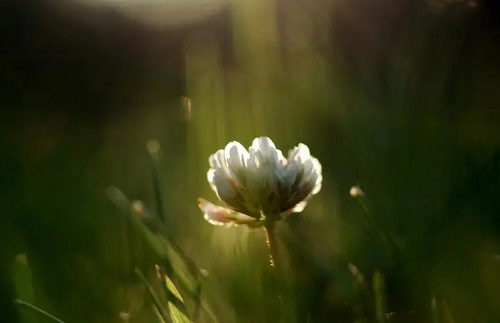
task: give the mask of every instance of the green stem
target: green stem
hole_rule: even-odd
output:
[[[271,266],[273,267],[274,276],[278,291],[278,295],[281,317],[282,315],[282,321],[288,322],[289,320],[285,317],[286,311],[283,296],[285,292],[285,287],[283,281],[283,268],[276,237],[276,221],[270,221],[265,224],[266,240],[269,249]]]
[[[271,265],[277,273],[281,270],[281,261],[279,255],[278,245],[276,239],[276,224],[274,221],[270,221],[265,225],[266,239],[267,244],[269,248]]]
[[[387,249],[393,262],[397,265],[400,265],[400,261],[399,257],[398,248],[396,244],[390,235],[384,230],[381,227],[373,215],[366,199],[364,196],[360,196],[356,198],[361,206],[363,212],[363,216],[366,223],[373,236],[381,242]]]
[[[15,299],[13,302],[17,305],[29,309],[46,317],[50,319],[55,322],[59,323],[63,323],[65,322],[47,312],[29,303],[19,299]]]

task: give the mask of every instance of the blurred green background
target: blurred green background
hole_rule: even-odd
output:
[[[161,179],[165,184],[163,195],[167,225],[173,238],[198,266],[206,269],[217,291],[216,300],[220,322],[277,322],[269,286],[270,274],[263,232],[213,227],[204,221],[195,201],[199,196],[215,201],[206,179],[209,155],[234,139],[249,147],[254,136],[269,135],[284,152],[303,141],[323,165],[324,181],[322,192],[312,200],[304,212],[279,224],[280,238],[288,253],[293,287],[303,322],[356,322],[359,300],[347,265],[352,262],[368,279],[377,269],[385,272],[388,311],[407,316],[396,322],[431,322],[433,296],[453,317],[453,322],[500,322],[500,11],[496,1],[297,0],[165,1],[44,1],[0,1],[0,182],[1,322],[46,322],[13,306],[16,290],[38,306],[68,322],[121,322],[120,311],[139,313],[130,322],[155,322],[139,308],[145,301],[133,270],[135,265],[147,267],[155,263],[141,239],[131,238],[104,191],[110,184],[119,187],[129,198],[143,201],[148,208],[155,211],[154,176],[145,143],[156,138],[162,149]],[[395,267],[368,231],[358,204],[349,195],[349,188],[358,184],[364,191],[379,225],[393,238],[400,252],[400,263]],[[18,254],[26,254],[31,273],[18,269],[27,260]]]

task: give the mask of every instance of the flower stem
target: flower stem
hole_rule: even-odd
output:
[[[276,224],[274,221],[270,221],[265,225],[266,239],[267,244],[269,248],[270,254],[270,259],[271,265],[274,269],[274,271],[275,271],[277,275],[281,269],[281,266],[279,254],[278,247],[276,239]]]
[[[285,287],[283,281],[283,273],[282,262],[280,256],[278,245],[276,237],[276,221],[269,221],[264,226],[266,234],[266,241],[269,248],[270,256],[270,262],[273,269],[275,282],[277,287],[280,311],[282,318],[281,322],[288,322],[285,311],[286,311],[283,296],[285,292]]]

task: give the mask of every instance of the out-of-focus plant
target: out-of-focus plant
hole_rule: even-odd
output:
[[[139,268],[135,268],[136,275],[146,288],[153,305],[153,310],[157,317],[159,322],[165,322],[184,323],[198,320],[200,315],[210,322],[217,322],[207,301],[202,301],[201,294],[201,281],[203,277],[203,273],[172,239],[165,224],[166,216],[163,211],[163,200],[162,196],[163,188],[158,173],[161,161],[161,155],[159,143],[153,140],[148,142],[147,146],[152,162],[157,211],[156,215],[147,209],[141,201],[131,201],[116,187],[107,188],[108,197],[122,210],[123,214],[134,229],[144,240],[153,252],[158,263],[154,267],[157,281],[151,281],[147,274],[142,272]],[[189,309],[186,300],[193,305]],[[126,320],[130,319],[128,314]]]

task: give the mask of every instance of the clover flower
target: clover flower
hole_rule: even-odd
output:
[[[310,155],[309,147],[301,143],[289,152],[287,159],[277,147],[269,137],[260,137],[255,139],[248,151],[238,142],[234,141],[227,144],[225,148],[219,150],[209,157],[210,168],[207,174],[208,181],[211,187],[225,206],[219,206],[211,203],[201,198],[198,199],[198,205],[203,212],[206,220],[212,224],[230,226],[243,224],[253,227],[261,226],[270,221],[276,221],[284,218],[293,213],[301,212],[305,207],[309,199],[320,191],[322,183],[321,165],[317,159]]]

